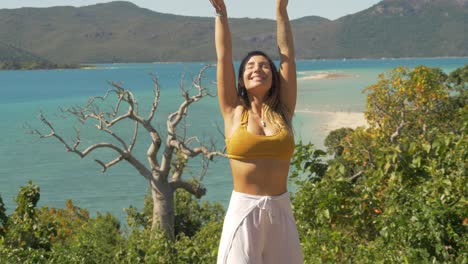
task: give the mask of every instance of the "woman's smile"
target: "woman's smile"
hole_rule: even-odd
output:
[[[248,89],[256,87],[260,85],[265,86],[268,90],[271,86],[272,82],[272,75],[271,68],[268,61],[265,57],[258,55],[256,56],[252,56],[247,63],[244,73],[244,84],[247,90]]]
[[[263,76],[255,76],[251,77],[251,80],[256,81],[261,81],[265,80],[265,77]]]

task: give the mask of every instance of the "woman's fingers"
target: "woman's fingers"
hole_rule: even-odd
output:
[[[215,4],[214,0],[210,0],[210,2],[214,8],[216,8],[216,4]]]
[[[225,8],[224,5],[224,1],[222,0],[210,0],[211,3],[213,7],[217,10],[223,10]]]

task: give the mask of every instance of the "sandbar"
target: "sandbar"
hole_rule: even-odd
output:
[[[296,78],[299,80],[314,80],[333,79],[337,79],[353,77],[353,75],[341,73],[331,72],[318,72],[320,73],[315,73],[311,75],[300,77]]]

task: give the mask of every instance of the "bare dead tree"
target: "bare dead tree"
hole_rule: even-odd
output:
[[[161,134],[152,124],[160,98],[160,88],[157,78],[153,76],[154,90],[154,98],[149,115],[145,118],[139,113],[138,104],[132,92],[113,82],[111,84],[112,88],[101,97],[92,97],[84,107],[75,106],[61,111],[74,116],[83,124],[88,120],[92,120],[98,130],[107,134],[120,144],[102,142],[94,144],[85,148],[80,148],[80,131],[76,128],[76,138],[73,144],[68,143],[55,129],[52,123],[48,121],[44,114],[40,112],[39,119],[51,130],[47,135],[36,129],[30,129],[30,133],[37,135],[41,138],[54,138],[63,144],[68,152],[72,152],[83,158],[100,149],[111,149],[116,155],[115,159],[105,162],[95,158],[95,160],[102,168],[103,172],[124,160],[131,164],[138,172],[142,176],[148,180],[152,196],[153,205],[152,230],[156,228],[162,228],[170,238],[174,240],[174,192],[180,188],[185,190],[198,198],[206,194],[206,189],[201,183],[208,167],[208,163],[215,156],[226,156],[223,151],[216,151],[213,142],[209,148],[201,144],[197,137],[186,138],[186,125],[177,131],[176,130],[186,116],[190,105],[207,96],[213,96],[202,83],[205,71],[212,66],[204,66],[192,81],[191,88],[196,91],[196,95],[190,95],[183,78],[180,86],[182,93],[183,101],[179,106],[178,110],[169,115],[166,123],[167,135],[164,140],[165,134]],[[138,139],[138,130],[141,125],[152,138],[146,153],[147,166],[133,155],[134,146]],[[198,156],[202,156],[202,169],[199,182],[195,184],[182,178],[183,171],[188,160]],[[126,120],[133,122],[133,133],[128,143],[112,129],[117,124]],[[109,99],[112,95],[116,95],[117,101],[113,103],[113,109],[107,112],[100,109],[98,102],[102,103]],[[120,110],[125,104],[129,107],[126,112]],[[163,153],[159,161],[157,155],[161,149]],[[193,148],[195,142],[197,146]]]

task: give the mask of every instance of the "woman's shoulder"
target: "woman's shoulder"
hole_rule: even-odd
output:
[[[242,116],[242,113],[247,110],[242,104],[238,104],[240,105],[235,106],[232,111],[231,110],[228,114],[224,115],[225,122],[230,122],[235,121],[238,117]]]
[[[234,112],[233,110],[234,115],[242,115],[243,112],[248,110],[243,104],[239,104],[239,105],[235,107]]]
[[[231,118],[231,122],[236,123],[240,122],[240,121],[242,118],[244,112],[248,110],[247,109],[244,105],[240,104],[241,105],[236,106],[232,112]]]
[[[237,128],[241,125],[243,113],[247,110],[244,105],[237,105],[230,115],[225,117],[224,121],[225,125],[225,134],[226,138],[230,138],[231,136]]]

